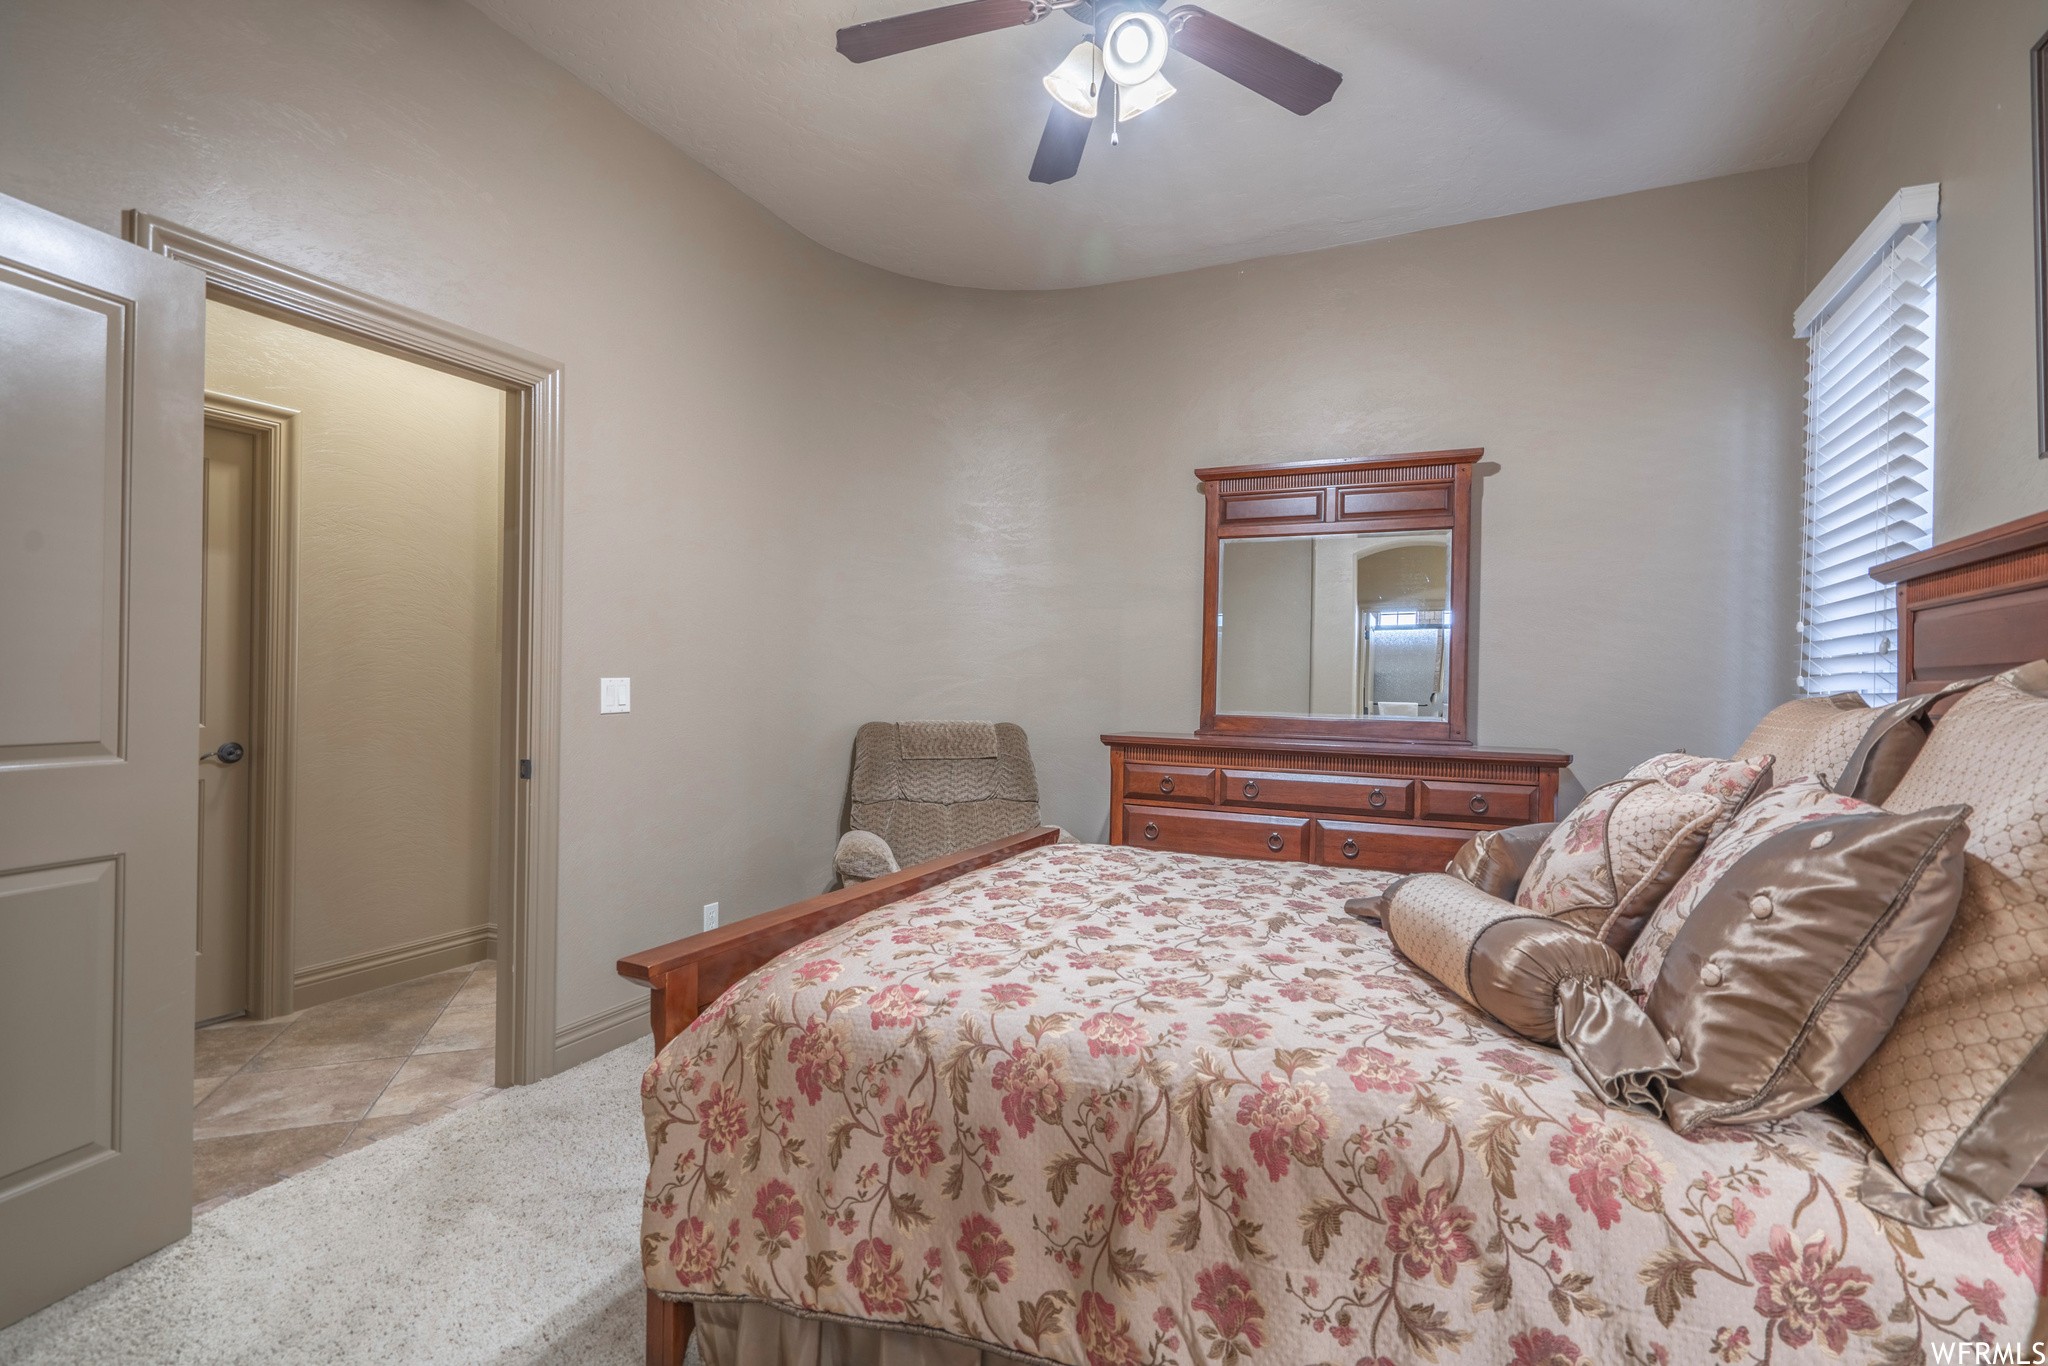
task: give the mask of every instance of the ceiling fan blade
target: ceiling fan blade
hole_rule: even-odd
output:
[[[1073,112],[1054,101],[1028,177],[1033,182],[1053,184],[1076,175],[1094,120]]]
[[[1032,0],[968,0],[962,3],[841,28],[837,34],[837,50],[851,61],[860,63],[981,33],[1030,23],[1035,15]]]
[[[1297,114],[1305,116],[1329,101],[1343,79],[1342,74],[1194,5],[1181,5],[1166,13],[1173,48]]]

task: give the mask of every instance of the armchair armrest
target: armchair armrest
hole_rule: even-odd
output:
[[[1029,849],[1054,842],[1057,828],[1043,826],[848,887],[622,958],[615,967],[620,976],[648,984],[653,992],[650,1008],[657,1047],[664,1047],[729,986],[789,949],[872,909],[910,896],[978,868],[1001,862]]]

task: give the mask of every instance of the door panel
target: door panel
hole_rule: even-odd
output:
[[[202,757],[198,765],[199,830],[198,930],[195,1014],[201,1022],[247,1011],[249,1003],[251,773],[262,757],[254,753],[251,730],[255,438],[251,433],[209,425],[205,432],[205,506],[203,534],[201,691],[197,754],[211,755],[230,742],[243,746],[246,755],[232,764]]]
[[[119,928],[118,864],[112,859],[0,875],[0,981],[0,1035],[15,1044],[0,1052],[0,1094],[19,1117],[0,1128],[0,1192],[10,1192],[93,1162],[115,1150],[114,1080],[120,1069],[116,1028]]]
[[[127,440],[126,385],[129,339],[125,304],[86,286],[0,259],[0,433],[5,433],[5,462],[0,469],[0,626],[0,765],[115,756],[119,751],[123,478]]]
[[[198,683],[203,281],[198,272],[26,204],[0,196],[0,641],[0,955],[0,1326],[8,1323],[182,1236],[190,1227],[195,829],[192,762]]]

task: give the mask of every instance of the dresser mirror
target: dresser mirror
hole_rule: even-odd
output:
[[[1447,530],[1234,539],[1218,546],[1217,705],[1220,712],[1247,716],[1391,717],[1444,719],[1448,709],[1450,534]]]
[[[1468,637],[1470,473],[1479,451],[1448,451],[1360,460],[1231,467],[1199,471],[1208,504],[1202,733],[1466,743],[1469,731],[1465,684]]]

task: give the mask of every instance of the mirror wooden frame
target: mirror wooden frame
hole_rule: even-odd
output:
[[[1206,497],[1200,735],[1418,742],[1464,745],[1472,744],[1468,681],[1471,577],[1472,468],[1485,452],[1478,448],[1362,458],[1216,467],[1196,470]],[[1225,541],[1244,538],[1302,537],[1419,530],[1450,530],[1450,628],[1446,717],[1442,719],[1236,715],[1217,712],[1218,625],[1221,547]]]

